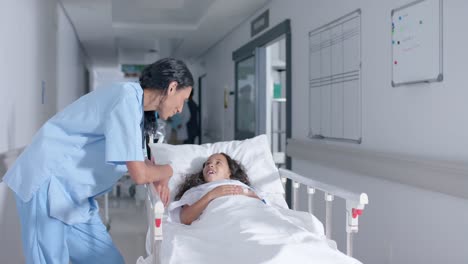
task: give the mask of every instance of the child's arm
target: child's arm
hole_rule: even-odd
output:
[[[194,221],[199,218],[202,213],[210,202],[216,198],[223,196],[240,194],[243,192],[242,187],[234,185],[224,185],[215,188],[206,194],[198,201],[191,205],[186,205],[182,207],[180,214],[180,219],[183,224],[190,225]]]

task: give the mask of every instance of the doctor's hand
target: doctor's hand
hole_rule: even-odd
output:
[[[168,164],[162,165],[158,165],[149,160],[142,161],[127,161],[126,163],[129,174],[133,181],[137,184],[144,184],[162,181],[164,182],[168,182],[173,173],[172,167]]]
[[[170,179],[170,177],[166,177],[168,178],[162,179],[163,180],[153,182],[153,184],[156,190],[159,195],[161,200],[166,208],[167,206],[169,201],[170,195],[170,190],[168,186],[168,183]],[[146,159],[145,162],[148,165],[155,165],[155,161],[154,156],[150,160]],[[171,177],[172,175],[172,167],[168,164],[162,166],[169,166],[171,173]]]
[[[158,166],[158,171],[159,169],[160,174],[158,182],[160,181],[167,184],[172,176],[173,175],[173,171],[172,167],[170,163],[168,164],[160,165],[156,165],[154,157],[154,155],[151,159],[151,160],[146,159],[144,163],[148,166]]]
[[[158,182],[154,182],[153,184],[156,190],[159,195],[161,200],[163,203],[166,208],[167,206],[169,201],[170,195],[170,190],[167,183],[166,181],[165,183],[161,181],[160,181]]]

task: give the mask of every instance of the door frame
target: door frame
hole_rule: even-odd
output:
[[[202,93],[203,85],[202,79],[206,81],[206,77],[207,73],[200,75],[198,79],[198,113],[199,129],[198,144],[201,145],[202,143],[202,120],[202,105],[203,107],[202,100]]]
[[[286,106],[286,140],[292,138],[292,71],[291,32],[290,19],[286,19],[266,32],[236,50],[232,54],[232,58],[235,63],[235,90],[236,96],[235,109],[234,113],[237,115],[237,96],[239,87],[237,81],[237,63],[251,56],[255,56],[255,50],[259,47],[265,47],[266,45],[283,36],[285,37],[286,45],[286,99],[287,97]],[[291,170],[291,157],[287,155],[286,158],[286,168]],[[289,205],[291,201],[291,196],[287,191],[286,199]],[[291,182],[288,179],[286,190],[290,189]],[[235,130],[237,127],[237,116],[233,117],[235,121]]]
[[[237,63],[255,55],[255,50],[259,47],[263,47],[275,40],[283,36],[285,37],[286,45],[286,95],[287,99],[286,106],[286,115],[287,119],[286,126],[286,138],[288,139],[292,137],[292,119],[291,121],[292,113],[291,114],[292,106],[292,77],[291,38],[290,20],[287,19],[246,44],[232,53],[232,58],[235,63],[235,93],[237,94],[239,88],[237,82],[238,73],[237,72]],[[290,157],[287,157],[286,164],[286,168],[291,169],[291,161]],[[237,96],[236,97],[235,108],[237,108]],[[235,114],[237,114],[237,109],[234,110]],[[237,127],[236,120],[235,122],[235,128]],[[234,119],[237,120],[236,116]]]

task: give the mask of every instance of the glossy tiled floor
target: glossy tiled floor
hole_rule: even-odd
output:
[[[136,263],[137,258],[140,256],[146,256],[145,249],[145,242],[147,223],[144,202],[137,206],[135,200],[129,197],[121,198],[117,198],[109,197],[109,208],[110,228],[109,232],[114,242],[122,254],[127,264]],[[101,208],[101,216],[104,212],[104,199],[99,199],[99,203]]]

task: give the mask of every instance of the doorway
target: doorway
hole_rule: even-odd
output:
[[[292,136],[291,129],[291,44],[290,21],[286,20],[245,45],[233,53],[233,59],[235,63],[235,116],[234,133],[235,139],[240,140],[263,134],[267,135],[275,162],[278,167],[291,168],[290,158],[286,156],[286,140]]]

